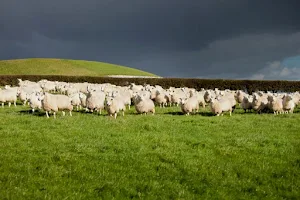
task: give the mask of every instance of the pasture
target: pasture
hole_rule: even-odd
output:
[[[0,74],[3,75],[54,75],[77,76],[95,76],[118,75],[146,76],[155,76],[157,75],[140,70],[128,67],[112,64],[100,62],[93,61],[75,60],[59,59],[39,58],[33,58],[31,59],[2,60],[0,60]]]
[[[134,107],[125,112],[125,116],[120,116],[115,120],[104,113],[100,116],[95,113],[73,112],[73,117],[68,116],[62,117],[60,111],[55,119],[47,119],[44,112],[29,113],[30,108],[20,105],[10,108],[0,108],[0,199],[300,199],[300,110],[296,109],[294,114],[281,115],[248,113],[244,114],[241,109],[236,109],[231,118],[226,114],[222,117],[211,116],[208,108],[195,115],[185,116],[180,114],[180,107],[156,108],[156,115],[136,115]]]

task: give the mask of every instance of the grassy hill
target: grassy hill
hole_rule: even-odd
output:
[[[91,61],[78,60],[56,59],[33,58],[33,59],[2,60],[0,60],[0,74],[3,75],[57,75],[80,76],[95,76],[118,75],[146,76],[155,76],[157,75],[140,70],[122,66],[106,63]]]

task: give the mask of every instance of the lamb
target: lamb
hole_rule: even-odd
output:
[[[48,112],[53,111],[53,115],[55,119],[56,117],[56,112],[59,112],[57,111],[62,110],[63,116],[65,116],[65,114],[64,110],[68,110],[71,117],[72,115],[72,113],[73,107],[71,103],[71,99],[67,96],[66,95],[56,94],[56,95],[45,92],[45,93],[38,98],[39,101],[40,99],[42,103],[42,107],[46,112],[47,119],[49,116]]]
[[[231,117],[232,111],[232,105],[229,99],[225,98],[220,98],[220,97],[216,99],[215,98],[211,98],[210,103],[211,112],[216,115],[219,116],[220,114],[223,115],[222,112],[224,112],[228,111]]]
[[[295,107],[295,103],[293,97],[294,96],[289,95],[285,95],[283,98],[283,111],[286,113],[293,113]]]
[[[192,96],[194,97],[187,98],[183,98],[179,99],[181,100],[181,109],[184,114],[188,115],[192,112],[197,113],[199,109],[199,105],[198,100],[196,96]]]
[[[106,102],[106,110],[111,117],[113,113],[114,115],[115,120],[117,116],[117,114],[120,112],[118,111],[122,111],[122,115],[124,116],[124,112],[126,109],[126,104],[125,106],[124,102],[121,97],[118,97],[114,98],[108,98]]]
[[[155,113],[155,106],[153,101],[149,98],[148,98],[146,94],[141,94],[143,95],[138,95],[136,99],[135,110],[136,108],[137,113],[143,114],[144,113],[146,114],[150,112],[154,115]]]

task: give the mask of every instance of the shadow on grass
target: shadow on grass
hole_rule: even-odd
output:
[[[190,116],[196,115],[207,116],[214,116],[212,113],[208,112],[197,112],[196,114],[192,113],[190,113]],[[163,114],[176,115],[185,115],[183,112],[179,111],[175,112],[167,112]]]
[[[22,110],[18,112],[21,114],[26,114],[36,116],[45,116],[46,115],[45,112],[37,110],[34,112],[33,113],[31,109],[29,110]]]

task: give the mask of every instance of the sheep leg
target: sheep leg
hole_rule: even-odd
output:
[[[16,101],[14,101],[14,105],[16,108]],[[28,103],[29,103],[29,102],[28,101]]]
[[[56,119],[56,112],[53,112],[54,119]]]
[[[49,118],[49,115],[47,110],[46,113],[46,117]]]
[[[229,111],[230,116],[232,116],[232,111]]]
[[[77,104],[76,108],[77,112],[79,110],[79,106]]]
[[[63,116],[65,116],[65,112],[63,110],[62,112]]]
[[[101,110],[103,109],[100,109],[99,112],[100,116],[101,114]]]
[[[117,114],[117,113],[114,113],[114,117],[116,120]]]
[[[4,108],[4,102],[2,102],[2,108]]]
[[[124,111],[123,109],[122,114],[124,117]]]
[[[11,102],[8,102],[8,106],[10,107],[11,106]]]
[[[128,105],[128,109],[130,110],[130,105]]]
[[[70,116],[72,116],[72,111],[69,111]]]
[[[34,113],[35,109],[33,107],[32,112],[33,113]]]

